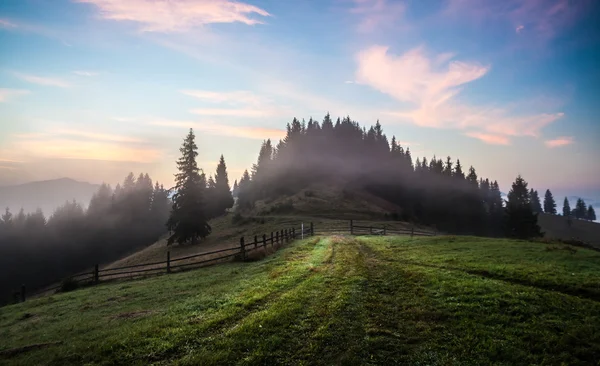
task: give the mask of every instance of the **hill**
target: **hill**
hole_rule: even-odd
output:
[[[538,215],[538,223],[545,234],[545,237],[550,239],[573,240],[581,241],[592,245],[595,247],[600,249],[600,223],[581,220],[572,219],[570,225],[568,219],[562,216],[545,214],[542,213]]]
[[[83,206],[86,207],[94,193],[98,190],[99,185],[83,182],[79,182],[69,178],[32,182],[24,184],[18,185],[0,187],[0,207],[4,208],[9,207],[15,215],[22,207],[26,213],[35,211],[37,208],[41,208],[47,217],[51,215],[56,208],[62,205],[67,201],[75,200]]]
[[[138,281],[109,283],[0,308],[0,334],[3,340],[0,359],[3,364],[203,364],[317,364],[447,364],[548,364],[591,365],[600,362],[600,254],[589,250],[530,242],[466,237],[407,238],[403,237],[356,237],[313,237],[296,242],[263,260],[249,263],[237,262]]]

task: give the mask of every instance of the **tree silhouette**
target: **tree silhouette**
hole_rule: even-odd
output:
[[[234,200],[230,189],[226,165],[223,155],[221,155],[216,171],[214,183],[215,185],[215,195],[217,204],[216,209],[216,216],[219,216],[225,213],[227,209],[231,208],[234,204]]]
[[[211,232],[211,227],[207,221],[207,210],[205,198],[206,183],[204,178],[201,175],[196,160],[197,154],[197,146],[195,142],[195,136],[191,128],[180,149],[182,156],[177,162],[177,167],[179,171],[175,176],[176,183],[172,209],[170,216],[167,222],[167,227],[172,233],[168,240],[168,245],[176,242],[180,244],[187,242],[191,240],[194,245],[198,239],[202,239],[208,236]]]
[[[597,217],[596,216],[595,211],[592,205],[589,205],[588,208],[586,216],[587,220],[592,221],[596,221]]]
[[[535,214],[542,212],[542,208],[538,192],[535,190],[531,189],[529,193],[530,195],[530,199],[532,210]]]
[[[563,216],[567,217],[571,216],[571,211],[570,204],[567,197],[565,197],[563,204]]]
[[[548,214],[556,215],[557,213],[556,207],[556,203],[550,190],[548,188],[545,193],[544,202],[544,212]]]
[[[585,219],[587,214],[587,207],[583,199],[579,198],[578,199],[574,210],[574,214],[575,218],[580,219]]]
[[[509,237],[524,239],[543,236],[537,223],[537,215],[533,212],[530,199],[530,194],[527,189],[527,182],[519,175],[513,184],[511,189],[508,194],[508,198],[506,206],[506,235]]]

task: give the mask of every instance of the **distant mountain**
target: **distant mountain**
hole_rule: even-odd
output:
[[[68,201],[75,200],[80,203],[86,208],[92,196],[98,190],[99,185],[83,182],[79,182],[69,178],[62,178],[60,179],[32,182],[18,185],[0,187],[0,207],[3,213],[4,208],[9,207],[15,215],[22,207],[26,213],[35,211],[37,208],[41,208],[47,217],[51,215],[56,208]]]

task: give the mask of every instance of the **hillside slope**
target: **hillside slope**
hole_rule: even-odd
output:
[[[238,262],[145,280],[107,284],[0,308],[0,363],[7,364],[200,364],[204,365],[241,364],[389,365],[395,362],[407,364],[514,364],[585,365],[598,364],[600,358],[600,253],[588,250],[518,241],[446,237],[425,238],[383,237],[374,238],[317,237],[298,242],[261,261],[249,263]]]
[[[545,234],[545,238],[554,239],[570,240],[572,239],[582,241],[600,249],[600,223],[573,219],[570,225],[567,218],[557,215],[550,215],[542,213],[538,215],[538,223]]]

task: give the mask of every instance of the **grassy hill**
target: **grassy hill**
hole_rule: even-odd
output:
[[[572,239],[582,241],[600,249],[600,223],[573,219],[569,225],[568,219],[562,216],[543,214],[539,214],[538,219],[538,223],[547,238],[554,239],[570,240]]]
[[[416,365],[505,364],[596,365],[600,359],[600,252],[566,246],[505,240],[458,237],[409,238],[405,237],[350,237],[335,236],[312,238],[296,242],[265,259],[250,263],[237,262],[138,281],[108,283],[0,308],[0,364],[36,364],[249,364],[373,364],[388,365],[396,362]]]

